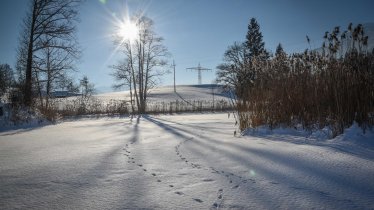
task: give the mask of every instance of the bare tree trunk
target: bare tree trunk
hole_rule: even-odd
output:
[[[129,54],[129,59],[131,70],[131,75],[133,83],[134,93],[137,104],[138,110],[140,106],[139,102],[139,99],[137,91],[136,80],[135,72],[133,63],[131,47],[130,45]],[[139,113],[139,110],[138,111]]]
[[[40,102],[40,106],[42,107],[44,106],[43,103],[43,99],[41,86],[38,74],[38,72],[35,72],[35,79],[37,84],[37,88]]]
[[[129,87],[130,89],[130,101],[132,113],[133,116],[134,113],[134,107],[133,100],[132,85],[132,80],[130,75]]]
[[[144,107],[144,91],[143,93],[144,85],[143,80],[144,76],[143,65],[143,60],[144,58],[142,56],[142,42],[140,37],[139,44],[138,55],[138,59],[139,77],[139,96],[140,104],[139,111],[142,115],[145,112]]]
[[[29,106],[31,106],[32,98],[32,64],[33,58],[32,60],[33,55],[34,37],[35,29],[35,25],[37,14],[36,16],[37,8],[37,1],[34,0],[33,4],[31,25],[30,27],[28,43],[27,56],[26,75],[25,87],[24,92],[24,105]]]
[[[50,62],[51,57],[51,53],[50,48],[47,48],[47,79],[46,83],[47,81],[46,88],[46,104],[45,108],[48,109],[49,107],[49,101],[51,90],[52,75],[50,74],[52,73],[51,70],[51,60]]]

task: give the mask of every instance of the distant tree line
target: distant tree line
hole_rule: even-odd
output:
[[[368,38],[361,23],[354,27],[351,23],[342,34],[339,27],[335,27],[331,32],[326,32],[322,48],[314,50],[309,49],[302,53],[296,53],[289,55],[284,51],[282,45],[278,45],[274,57],[270,55],[265,49],[259,26],[256,20],[252,18],[249,24],[245,43],[235,43],[227,49],[224,55],[224,62],[218,66],[217,80],[235,93],[235,102],[240,130],[261,125],[268,125],[272,128],[283,126],[293,127],[301,124],[306,129],[313,130],[327,127],[331,129],[333,137],[341,133],[355,121],[364,129],[374,126],[374,54],[368,50]],[[306,42],[310,42],[309,36]]]

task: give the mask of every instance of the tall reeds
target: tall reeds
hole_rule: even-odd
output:
[[[237,100],[237,107],[239,118],[239,125],[241,130],[266,124],[272,128],[282,126],[292,126],[301,125],[306,129],[313,130],[328,127],[332,130],[333,137],[341,133],[355,121],[365,130],[374,125],[374,55],[367,48],[368,37],[364,35],[364,28],[360,24],[352,29],[352,25],[341,35],[338,26],[330,33],[326,33],[322,49],[313,51],[307,50],[303,53],[290,55],[280,54],[269,60],[263,61],[252,58],[252,65],[255,70],[256,78],[252,84],[248,84],[246,88],[247,93]]]

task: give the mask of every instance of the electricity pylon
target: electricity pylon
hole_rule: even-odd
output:
[[[197,70],[198,72],[198,83],[199,85],[202,84],[202,71],[209,71],[213,69],[204,68],[200,66],[200,62],[197,67],[185,68],[188,70]]]

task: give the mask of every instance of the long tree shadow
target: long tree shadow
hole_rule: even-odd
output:
[[[302,135],[297,136],[284,134],[259,134],[254,132],[249,136],[265,139],[270,141],[279,142],[279,141],[286,142],[291,144],[300,145],[309,145],[319,147],[329,148],[334,151],[343,153],[354,156],[360,158],[372,161],[374,160],[374,148],[369,146],[370,147],[365,147],[358,145],[353,146],[349,144],[344,144],[344,142],[336,142],[332,143],[325,140],[318,140],[310,139]]]
[[[0,136],[11,136],[13,135],[25,133],[30,131],[37,130],[48,126],[55,125],[52,123],[39,123],[35,124],[27,124],[16,126],[10,127],[0,128]]]
[[[306,159],[294,157],[280,153],[266,151],[254,148],[240,146],[229,142],[222,142],[206,136],[199,135],[199,138],[194,139],[192,143],[199,145],[198,147],[189,147],[190,150],[198,148],[202,150],[208,149],[215,152],[226,156],[235,161],[239,164],[244,165],[248,168],[254,168],[267,179],[275,180],[279,183],[283,183],[290,188],[301,189],[307,190],[311,194],[317,198],[329,196],[329,199],[342,202],[338,197],[334,198],[320,189],[320,186],[314,186],[310,183],[307,183],[295,174],[302,174],[315,177],[323,183],[330,183],[338,189],[344,189],[349,192],[365,197],[374,195],[374,190],[369,186],[364,185],[351,180],[346,180],[350,177],[344,177],[344,174],[336,173],[332,170],[327,171],[314,161],[311,161]],[[186,139],[189,135],[196,136],[195,132],[180,128],[163,123],[159,120],[149,117],[145,118],[167,131],[175,135]],[[270,167],[253,162],[251,163],[245,158],[232,150],[242,153],[251,155],[281,166],[292,169],[290,172],[285,172],[279,173]],[[352,206],[357,208],[357,204]],[[292,170],[294,174],[290,174]],[[275,196],[269,194],[270,197]],[[333,205],[329,207],[334,207]]]
[[[161,122],[149,116],[145,116],[144,118],[149,121],[153,123],[166,131],[180,138],[185,141],[187,140],[191,140],[191,137],[195,136],[195,134],[191,132],[187,131],[182,131],[179,129]],[[256,199],[254,200],[261,201],[261,204],[267,209],[269,209],[273,206],[267,200],[269,199],[268,198],[260,196],[256,194],[251,194],[250,198],[251,197]],[[201,155],[203,155],[203,153],[198,153]],[[249,193],[249,191],[246,192]]]
[[[123,148],[126,143],[134,142],[138,142],[140,120],[137,118],[131,131],[131,135],[129,139],[120,140],[121,136],[129,135],[128,131],[116,129],[123,124],[111,124],[100,129],[109,129],[112,133],[101,134],[93,137],[89,142],[96,143],[101,142],[107,147],[95,156],[89,155],[81,156],[70,163],[63,161],[55,164],[41,165],[36,164],[32,167],[23,170],[22,175],[12,176],[2,179],[0,186],[4,186],[5,193],[10,193],[15,196],[8,198],[2,197],[0,204],[4,202],[11,202],[15,205],[27,208],[32,206],[39,209],[61,208],[72,209],[88,209],[93,207],[100,208],[104,207],[111,209],[142,208],[146,207],[151,208],[156,204],[146,204],[147,191],[149,192],[148,186],[145,179],[136,175],[136,171],[124,167],[126,160],[123,155]],[[109,149],[106,142],[111,139],[117,139],[112,146],[111,142]],[[127,173],[135,173],[134,177],[125,174]],[[86,154],[95,154],[94,151]],[[65,160],[72,160],[69,157]],[[138,198],[140,194],[143,198]],[[145,202],[138,202],[142,200]]]
[[[140,116],[138,116],[133,124],[132,134],[128,142],[124,141],[122,145],[113,148],[100,157],[100,161],[94,166],[85,171],[85,173],[79,174],[67,180],[63,180],[64,183],[74,188],[74,196],[70,196],[74,199],[67,202],[65,202],[79,207],[82,203],[75,203],[81,199],[75,199],[84,195],[93,188],[102,187],[103,192],[106,189],[110,182],[115,182],[115,189],[120,190],[117,192],[111,192],[117,194],[118,198],[117,200],[113,200],[109,203],[107,203],[108,207],[124,209],[128,207],[137,208],[141,208],[145,206],[139,206],[139,202],[134,199],[128,199],[137,197],[140,195],[147,197],[148,188],[142,177],[135,176],[131,177],[131,182],[128,183],[121,179],[116,180],[112,180],[111,176],[115,175],[117,173],[125,174],[125,169],[121,167],[123,165],[118,163],[118,158],[123,159],[123,163],[127,161],[122,156],[124,144],[129,143],[134,143],[138,142],[139,136],[139,132]],[[117,129],[112,135],[115,137],[125,135],[127,131]],[[77,188],[73,187],[76,182],[83,183]],[[107,125],[105,129],[116,125],[114,122],[109,125]],[[131,186],[131,190],[123,190]],[[88,206],[81,206],[82,208],[86,208]],[[98,196],[98,194],[94,194],[94,196]],[[120,199],[121,197],[125,199]]]
[[[319,147],[329,148],[338,152],[340,152],[360,158],[372,161],[374,158],[374,152],[372,147],[368,147],[364,148],[363,146],[354,147],[348,144],[332,144],[324,140],[316,140],[307,138],[304,134],[295,135],[285,134],[263,134],[252,132],[250,136],[253,137],[264,139],[275,142],[286,142],[291,144],[300,145],[309,145]],[[188,124],[184,124],[177,122],[169,120],[163,119],[158,119],[158,120],[179,125],[186,127],[190,127],[196,129],[212,129],[212,126],[200,126],[200,123],[195,125]],[[216,130],[215,132],[224,133],[225,131]]]

